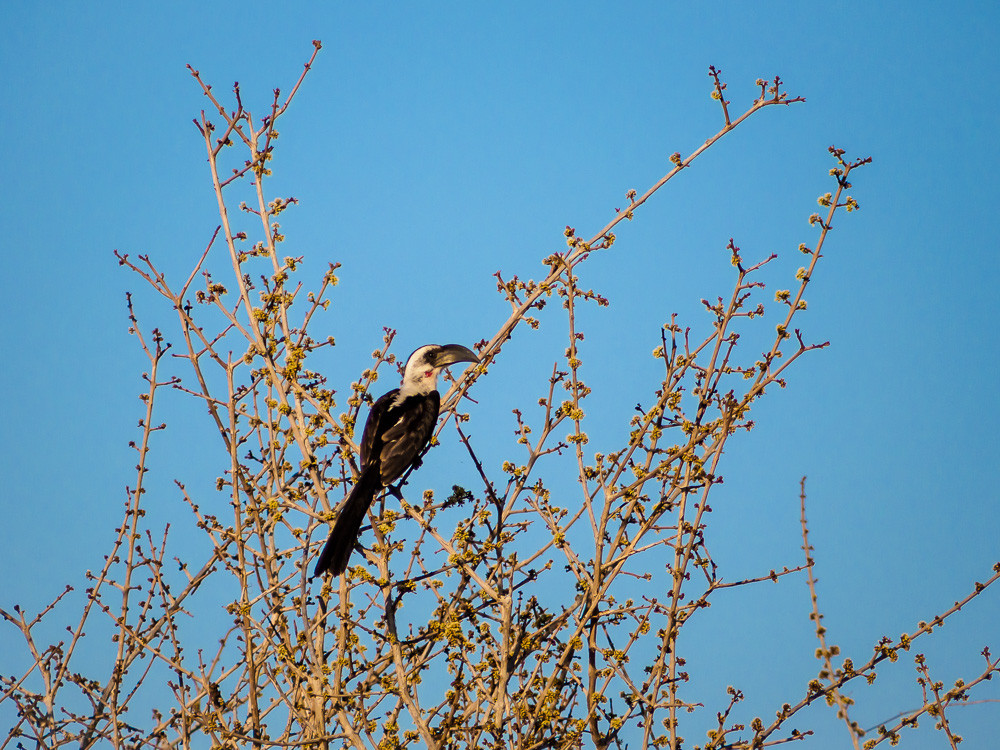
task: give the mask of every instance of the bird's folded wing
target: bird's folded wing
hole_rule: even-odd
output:
[[[364,428],[360,449],[360,457],[361,461],[360,468],[362,472],[367,468],[375,443],[386,428],[382,423],[396,398],[399,392],[398,388],[389,391],[374,402]]]
[[[399,405],[388,410],[384,417],[386,428],[381,437],[382,447],[380,455],[382,483],[387,485],[400,477],[419,457],[430,441],[437,420],[440,402],[440,396],[435,390],[425,396],[408,397]]]

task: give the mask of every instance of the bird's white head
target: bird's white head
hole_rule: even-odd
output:
[[[437,376],[445,367],[458,362],[478,362],[479,358],[473,351],[461,345],[456,344],[440,345],[433,344],[423,346],[414,351],[407,361],[399,394],[400,398],[416,395],[426,395],[437,388]]]

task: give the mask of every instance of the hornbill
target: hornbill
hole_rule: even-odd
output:
[[[412,353],[407,361],[401,386],[381,396],[373,405],[364,428],[360,449],[360,474],[340,512],[316,564],[313,577],[320,576],[329,570],[337,577],[344,572],[368,509],[380,491],[394,482],[411,467],[419,466],[423,452],[430,442],[438,418],[440,397],[436,389],[437,376],[443,368],[458,362],[478,362],[479,358],[472,350],[457,344],[422,346]]]

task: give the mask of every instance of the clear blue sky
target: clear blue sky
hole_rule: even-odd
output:
[[[725,244],[732,235],[750,259],[778,252],[768,289],[790,287],[816,197],[830,189],[828,145],[875,158],[854,180],[861,213],[840,218],[809,294],[806,335],[833,345],[805,359],[758,413],[759,429],[732,447],[712,521],[713,549],[730,580],[800,563],[796,481],[806,473],[823,608],[833,641],[861,661],[881,634],[898,635],[963,596],[1000,556],[996,306],[1000,281],[997,240],[1000,12],[993,3],[690,3],[326,4],[285,12],[272,3],[6,4],[0,43],[6,322],[2,334],[4,571],[0,602],[36,608],[102,562],[130,482],[143,362],[128,335],[123,293],[135,289],[143,322],[169,321],[169,313],[116,263],[111,250],[150,254],[170,275],[186,275],[217,222],[202,146],[191,120],[207,103],[184,67],[189,62],[222,94],[238,79],[251,108],[262,113],[274,86],[291,87],[317,38],[325,47],[281,131],[272,190],[301,199],[282,227],[314,271],[332,260],[344,263],[328,332],[336,337],[340,388],[357,376],[387,325],[398,329],[397,354],[424,342],[487,339],[507,315],[490,274],[538,276],[541,258],[561,245],[567,223],[587,237],[605,223],[630,187],[641,191],[668,170],[671,152],[689,153],[719,127],[706,68],[721,67],[735,111],[753,99],[755,78],[780,75],[805,104],[764,112],[726,139],[621,229],[614,254],[592,260],[582,278],[611,299],[611,309],[588,320],[587,378],[607,408],[605,446],[617,439],[611,425],[650,389],[657,365],[645,358],[672,312],[701,327],[698,299],[727,293],[732,279]],[[726,683],[759,693],[762,710],[800,696],[816,669],[805,585],[787,579],[783,586],[742,592],[704,614],[689,663],[711,714]],[[511,435],[510,409],[551,365],[565,335],[556,323],[551,333],[523,334],[482,386],[476,432],[496,431],[498,463]],[[1000,651],[1000,593],[993,592],[923,648],[946,683],[978,669],[984,644]],[[866,727],[914,704],[918,694],[908,662],[867,690],[856,688],[856,719]],[[994,739],[1000,703],[957,710],[951,720],[972,748]],[[164,479],[198,473],[199,449],[165,444],[154,465]],[[411,284],[456,288],[439,306],[412,315]],[[200,410],[164,414],[182,434],[202,430]],[[831,716],[817,722],[826,747],[848,740]],[[940,746],[921,733],[907,747]],[[628,357],[604,368],[616,346]],[[979,697],[1000,698],[995,684]]]

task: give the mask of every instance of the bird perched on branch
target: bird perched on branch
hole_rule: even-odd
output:
[[[422,346],[412,353],[407,361],[401,386],[386,393],[373,404],[364,428],[360,449],[360,474],[338,517],[316,564],[313,577],[317,577],[329,570],[336,576],[344,573],[368,509],[380,491],[397,480],[411,467],[418,466],[423,452],[430,442],[438,418],[440,397],[436,388],[438,375],[445,367],[460,362],[478,362],[479,358],[472,350],[458,344]]]

